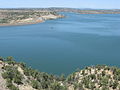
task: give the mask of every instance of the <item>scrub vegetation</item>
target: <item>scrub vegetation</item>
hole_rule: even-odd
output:
[[[6,82],[5,86],[6,88],[6,90],[8,89],[9,90],[120,90],[120,68],[115,67],[111,67],[104,65],[99,65],[88,67],[85,68],[81,70],[77,70],[77,71],[71,74],[66,77],[62,74],[61,76],[58,76],[35,70],[29,67],[24,63],[19,63],[15,61],[13,57],[9,57],[5,58],[0,57],[0,66],[1,74],[3,78]]]

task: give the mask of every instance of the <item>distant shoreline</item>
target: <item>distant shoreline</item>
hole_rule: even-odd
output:
[[[66,8],[38,8],[40,9],[36,8],[32,8],[34,9],[29,8],[25,9],[19,9],[15,8],[17,9],[0,9],[0,26],[15,26],[24,25],[35,24],[43,22],[47,20],[61,18],[65,17],[62,15],[58,14],[58,12],[71,12],[81,14],[120,14],[120,9],[115,9],[105,10],[89,9],[82,9]]]

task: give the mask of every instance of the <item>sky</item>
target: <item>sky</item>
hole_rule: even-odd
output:
[[[0,0],[0,8],[39,8],[54,7],[62,7],[77,8],[85,8],[100,9],[120,9],[120,0]]]

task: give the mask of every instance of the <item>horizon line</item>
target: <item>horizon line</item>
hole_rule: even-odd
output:
[[[47,8],[45,9],[50,8],[64,8],[77,9],[105,9],[103,10],[107,9],[105,10],[110,9],[120,9],[120,8],[83,8],[71,7],[0,7],[0,9],[40,9]]]

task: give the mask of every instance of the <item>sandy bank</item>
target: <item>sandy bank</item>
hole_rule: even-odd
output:
[[[63,18],[65,16],[59,15],[54,15],[50,14],[52,15],[45,15],[40,17],[30,18],[19,20],[11,20],[10,23],[6,23],[0,24],[0,26],[15,26],[24,25],[35,24],[45,22],[43,21],[54,19]]]

